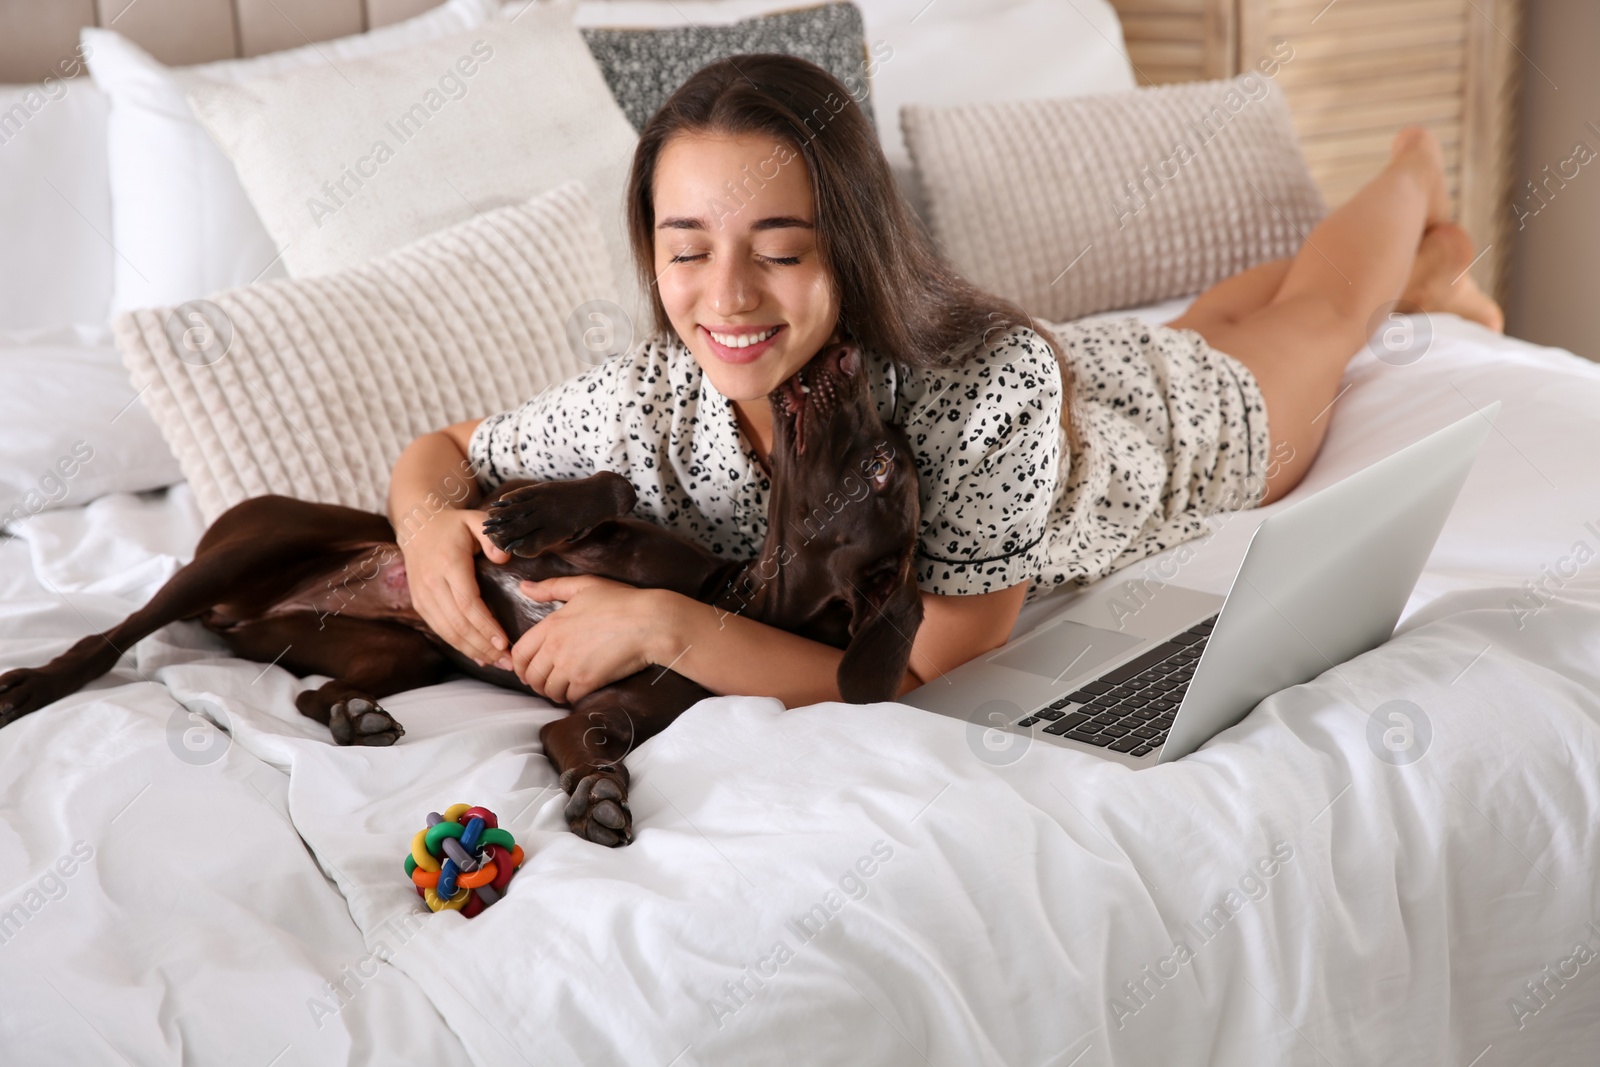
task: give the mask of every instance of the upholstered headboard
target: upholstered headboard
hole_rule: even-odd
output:
[[[438,4],[441,0],[0,0],[0,83],[32,83],[62,71],[61,61],[76,54],[79,29],[88,25],[114,29],[138,43],[160,61],[178,65],[257,55],[356,33],[405,19]]]
[[[1142,84],[1226,77],[1250,69],[1284,43],[1295,53],[1280,77],[1314,174],[1330,204],[1338,204],[1381,166],[1395,128],[1418,121],[1435,129],[1445,146],[1459,216],[1480,246],[1491,246],[1473,272],[1492,291],[1501,291],[1510,236],[1504,207],[1510,190],[1518,37],[1523,0],[1197,0],[1111,0],[1122,21],[1129,55]],[[61,61],[75,54],[79,29],[84,26],[113,27],[168,64],[187,64],[266,53],[363,31],[407,18],[436,5],[441,0],[0,0],[0,83],[32,83],[62,70]]]

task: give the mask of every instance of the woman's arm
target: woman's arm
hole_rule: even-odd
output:
[[[532,687],[557,702],[570,703],[604,685],[652,666],[672,669],[715,693],[772,696],[791,707],[840,698],[835,675],[844,652],[667,591],[638,589],[605,579],[581,576],[523,584],[523,592],[534,599],[565,601],[564,606],[528,631],[512,650],[513,670]],[[1005,642],[1013,628],[1027,589],[1026,583],[991,593],[968,596],[922,594],[925,618],[914,640],[909,667],[898,689],[902,694]]]
[[[673,669],[717,694],[737,693],[778,697],[788,707],[841,699],[835,674],[844,652],[739,616],[722,617],[716,610],[681,597],[686,605],[685,619],[670,636],[678,642],[675,650],[670,642],[657,650],[654,660],[684,652]],[[952,597],[923,592],[924,619],[916,634],[908,668],[897,690],[901,694],[934,680],[971,659],[1004,644],[1013,628],[1028,587],[1024,584],[986,594]]]
[[[461,422],[417,438],[401,453],[392,470],[388,502],[390,521],[400,527],[396,519],[422,507],[429,494],[440,493],[456,496],[455,507],[472,508],[482,499],[482,493],[468,468],[467,449],[472,433],[483,420],[479,418]],[[454,482],[464,477],[467,484],[464,498]]]
[[[469,420],[417,438],[401,453],[392,470],[387,512],[404,557],[413,606],[438,635],[465,654],[481,662],[510,664],[504,653],[509,643],[483,601],[477,585],[473,557],[480,550],[497,563],[510,559],[481,533],[485,512],[474,507],[483,497],[467,457],[468,440],[481,420]]]

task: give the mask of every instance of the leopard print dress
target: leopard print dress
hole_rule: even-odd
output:
[[[906,431],[920,479],[922,523],[916,555],[918,587],[942,595],[976,594],[1030,582],[1030,598],[1067,583],[1087,583],[1115,568],[1203,533],[1205,516],[1220,508],[1249,506],[1259,494],[1267,455],[1266,419],[1260,391],[1247,368],[1207,346],[1198,334],[1122,320],[1047,324],[1061,343],[1076,384],[1070,413],[1083,446],[1074,452],[1061,424],[1061,370],[1042,336],[1024,326],[985,340],[956,368],[906,367],[867,355],[868,382],[880,415]],[[720,395],[676,337],[657,336],[615,359],[545,391],[519,407],[484,419],[470,438],[468,455],[486,492],[511,478],[567,479],[611,469],[628,475],[638,493],[637,514],[691,538],[722,556],[753,557],[765,535],[770,481],[738,428],[730,400]]]
[[[1063,464],[1051,510],[1048,555],[1029,597],[1063,584],[1085,585],[1115,570],[1204,534],[1209,514],[1255,506],[1263,495],[1270,464],[1267,414],[1260,387],[1248,367],[1210,346],[1197,331],[1149,324],[1134,316],[1044,324],[1058,338],[1074,380],[1071,417],[1083,443]]]

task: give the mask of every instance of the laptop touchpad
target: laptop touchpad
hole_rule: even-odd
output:
[[[1128,634],[1063,620],[1026,638],[992,657],[987,662],[1057,680],[1082,674],[1135,646],[1144,643],[1145,639]]]

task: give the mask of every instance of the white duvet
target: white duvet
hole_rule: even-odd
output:
[[[604,850],[570,836],[537,730],[555,711],[534,700],[463,679],[386,700],[409,731],[394,749],[339,749],[292,708],[302,682],[279,668],[228,659],[197,625],[175,625],[143,642],[95,687],[0,732],[0,1063],[962,1064],[1595,1064],[1600,1053],[1600,477],[1600,368],[1440,317],[1433,351],[1408,368],[1357,358],[1305,495],[1498,398],[1505,407],[1392,642],[1274,698],[1189,758],[1140,773],[1047,745],[997,755],[977,729],[901,705],[782,707],[767,699],[709,699],[631,756],[636,843]],[[0,668],[41,662],[142,603],[191,551],[200,526],[185,486],[36,516],[0,545]],[[400,863],[425,815],[459,800],[491,806],[529,853],[505,900],[474,920],[421,913]],[[1261,512],[1218,517],[1216,534],[1107,580],[1152,573],[1222,592]]]

